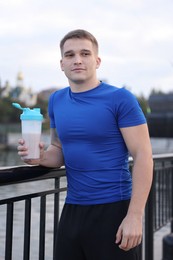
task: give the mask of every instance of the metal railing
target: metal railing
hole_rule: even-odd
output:
[[[54,179],[54,188],[41,191],[35,192],[18,196],[2,199],[0,199],[0,208],[2,205],[6,205],[6,211],[5,209],[6,219],[6,223],[4,243],[4,254],[1,250],[3,250],[2,245],[2,236],[0,233],[0,255],[0,259],[9,260],[13,259],[20,260],[20,259],[16,253],[18,249],[13,248],[13,241],[14,237],[13,234],[15,213],[14,210],[15,205],[19,202],[24,202],[24,219],[22,224],[23,226],[23,255],[21,259],[27,260],[31,259],[36,260],[36,259],[45,260],[45,252],[46,220],[46,213],[47,209],[46,204],[47,198],[49,195],[53,195],[53,203],[52,207],[53,213],[53,228],[51,231],[53,234],[52,241],[53,239],[52,248],[52,259],[53,259],[55,239],[56,232],[58,224],[59,217],[60,203],[60,194],[66,190],[66,186],[61,188],[60,181],[63,176],[65,176],[65,169],[53,169],[37,166],[30,167],[26,166],[0,170],[0,186],[18,184],[26,185],[32,182],[34,182],[42,180],[46,181],[47,180]],[[35,198],[39,198],[40,200],[37,210],[39,210],[39,221],[38,252],[38,257],[34,256],[30,259],[31,235],[31,222],[35,221],[31,214],[32,210],[32,203]],[[13,258],[13,253],[15,254],[15,258]],[[16,213],[21,215],[21,212]]]
[[[173,154],[166,154],[164,155],[158,155],[154,156],[154,169],[153,182],[146,207],[145,214],[145,239],[144,243],[145,247],[144,254],[144,260],[154,260],[154,233],[160,229],[168,223],[171,223],[173,216]],[[170,232],[173,232],[171,229]]]
[[[13,185],[24,185],[24,190],[31,183],[39,183],[39,181],[53,180],[53,187],[48,187],[43,190],[39,190],[41,183],[36,186],[38,190],[33,192],[27,192],[27,194],[4,198],[0,198],[0,222],[2,212],[3,210],[5,217],[5,221],[4,232],[1,232],[1,225],[0,228],[0,260],[22,260],[36,259],[43,260],[53,259],[56,232],[60,213],[62,206],[60,197],[66,190],[66,182],[61,182],[62,178],[65,178],[65,168],[57,169],[53,169],[37,166],[22,166],[20,167],[15,167],[0,170],[0,187],[13,187]],[[154,260],[154,248],[153,244],[154,238],[154,233],[172,220],[173,214],[173,154],[166,154],[154,156],[154,179],[145,212],[144,228],[143,251],[144,252],[141,256],[141,259],[146,260]],[[15,238],[13,232],[15,228],[15,222],[16,214],[23,214],[23,220],[20,224],[23,228],[23,239],[23,249],[17,245],[16,251],[22,250],[22,257],[15,256],[14,251]],[[35,214],[33,217],[33,202],[35,198],[39,199],[37,217],[39,216],[39,220],[37,220],[39,233],[35,241],[34,247],[37,247],[36,251],[38,251],[37,256],[31,257],[31,248],[33,224],[35,220]],[[52,217],[52,229],[47,232],[47,222],[48,206],[51,202]],[[17,203],[24,203],[23,211],[16,212],[15,209]],[[46,240],[46,236],[48,232],[52,234],[51,239]],[[47,258],[45,253],[47,244],[49,248],[49,252]],[[48,201],[48,196],[52,196],[50,201]],[[130,164],[131,168],[133,163],[131,160]],[[62,197],[62,202],[63,204],[64,197]]]

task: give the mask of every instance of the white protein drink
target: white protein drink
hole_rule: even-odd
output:
[[[22,136],[25,142],[25,146],[27,146],[28,150],[28,155],[23,157],[23,158],[28,159],[39,159],[40,157],[40,150],[39,145],[41,137],[40,133],[23,133]]]

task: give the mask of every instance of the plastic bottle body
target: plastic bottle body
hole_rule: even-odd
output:
[[[43,116],[40,112],[40,108],[34,108],[32,109],[28,108],[24,108],[19,105],[21,104],[16,103],[12,103],[13,106],[23,111],[24,112],[20,115],[22,132],[22,138],[24,139],[25,143],[25,145],[28,149],[28,155],[23,158],[28,159],[36,159],[40,158],[40,150],[39,145],[41,138],[42,126]]]
[[[25,142],[25,146],[27,146],[28,150],[28,155],[23,158],[27,159],[38,159],[40,156],[40,151],[39,144],[41,139],[42,121],[38,120],[21,120],[22,132],[22,138],[23,138]]]

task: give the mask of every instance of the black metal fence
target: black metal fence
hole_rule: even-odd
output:
[[[59,217],[60,203],[60,194],[66,191],[66,186],[61,188],[60,182],[61,178],[65,175],[65,169],[53,169],[37,166],[31,167],[26,166],[20,167],[0,170],[0,186],[9,185],[13,186],[13,184],[18,185],[22,184],[23,186],[29,185],[30,182],[34,182],[42,180],[46,181],[47,180],[54,179],[54,184],[52,189],[48,188],[42,191],[38,186],[38,191],[18,196],[8,198],[0,199],[0,213],[1,211],[1,206],[5,205],[6,209],[3,211],[6,216],[6,224],[5,231],[3,235],[0,233],[0,259],[7,260],[18,260],[22,259],[27,260],[31,259],[35,260],[38,259],[43,260],[47,258],[45,258],[46,234],[46,215],[48,206],[47,203],[47,197],[52,194],[52,201],[53,227],[51,231],[53,235],[52,237],[52,241],[47,241],[52,247],[52,258],[49,255],[49,259],[54,259],[53,258],[54,250],[55,236],[58,224]],[[32,240],[31,231],[31,225],[34,220],[35,222],[32,212],[33,207],[32,204],[35,198],[39,198],[38,206],[37,208],[39,217],[39,221],[36,222],[39,224],[39,234],[37,238],[38,242],[38,245],[33,245],[34,247],[38,246],[37,250],[38,254],[31,257],[31,244]],[[19,249],[17,244],[17,248],[13,248],[14,241],[13,231],[15,227],[15,214],[23,214],[24,216],[21,225],[23,225],[23,234],[19,233],[24,237],[21,239],[24,247]],[[20,202],[24,202],[23,212],[14,212],[15,205]],[[18,250],[22,250],[22,258],[19,257]],[[2,245],[3,240],[4,242],[4,248]],[[25,187],[22,192],[25,193]],[[4,234],[4,239],[2,237]]]
[[[166,154],[164,155],[158,155],[154,156],[154,177],[152,186],[145,212],[145,237],[144,246],[145,244],[144,257],[142,257],[146,260],[154,260],[154,233],[160,229],[168,223],[172,221],[173,215],[173,155]],[[170,232],[173,232],[171,229]]]
[[[27,260],[37,260],[35,259],[44,260],[53,259],[55,238],[60,213],[64,197],[60,198],[61,194],[66,191],[66,182],[61,182],[65,175],[65,168],[57,169],[53,169],[37,166],[23,166],[0,170],[0,187],[4,186],[13,187],[13,184],[18,185],[22,185],[24,191],[30,183],[38,181],[45,181],[49,180],[53,181],[53,187],[48,187],[43,190],[39,189],[40,184],[37,185],[37,190],[20,195],[11,197],[0,198],[0,222],[2,211],[5,217],[4,231],[3,233],[0,227],[0,260],[18,260],[22,259]],[[154,260],[154,233],[172,220],[173,214],[173,154],[169,155],[167,154],[163,155],[154,156],[154,178],[152,187],[146,207],[144,225],[143,253],[141,257],[142,260]],[[35,241],[34,248],[35,246],[37,252],[37,257],[33,258],[31,256],[32,229],[33,224],[36,220],[35,215],[33,215],[33,199],[39,199],[39,206],[37,210],[37,216],[39,216],[39,220],[37,220],[39,233]],[[23,237],[23,246],[14,243],[16,238],[13,233],[15,226],[15,222],[16,214],[23,214],[23,220],[20,224],[24,233],[20,233]],[[52,229],[48,231],[47,228],[47,215],[50,210],[49,203],[51,203],[52,217]],[[24,203],[23,209],[16,212],[15,209],[17,203]],[[15,251],[21,251],[22,258],[15,256]],[[48,232],[52,234],[51,239],[46,240],[46,236]],[[47,244],[49,248],[49,252],[47,258],[45,253]],[[50,200],[48,202],[48,196],[52,196]],[[130,166],[134,163],[130,160]],[[15,244],[18,247],[15,250]]]

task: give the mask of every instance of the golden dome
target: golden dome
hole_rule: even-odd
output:
[[[21,81],[25,78],[24,77],[22,72],[18,72],[17,76],[17,80],[20,81]]]

